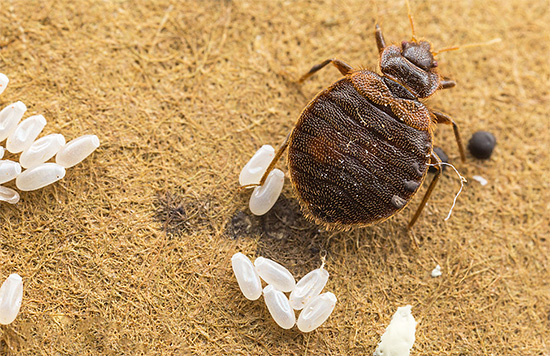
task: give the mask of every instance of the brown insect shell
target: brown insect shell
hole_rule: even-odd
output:
[[[299,200],[306,217],[329,229],[347,230],[355,226],[366,226],[386,220],[405,207],[410,201],[424,180],[432,151],[432,116],[428,109],[406,88],[392,80],[367,70],[358,70],[349,74],[321,92],[306,106],[290,136],[287,160],[291,181],[298,195]]]

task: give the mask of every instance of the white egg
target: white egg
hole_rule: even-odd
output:
[[[19,101],[5,107],[0,113],[0,142],[5,140],[16,128],[18,124],[22,118],[27,109],[27,108],[23,102]]]
[[[9,160],[0,160],[0,184],[10,181],[16,178],[21,172],[21,167],[19,163]]]
[[[330,292],[327,292],[319,295],[313,298],[305,305],[298,318],[297,326],[301,332],[309,332],[314,330],[324,323],[328,318],[334,309],[337,300],[334,294]]]
[[[296,319],[294,311],[290,306],[289,302],[287,298],[284,293],[278,290],[272,285],[268,285],[263,289],[264,298],[265,302],[270,313],[274,320],[281,328],[286,329],[290,329],[295,325]]]
[[[239,182],[241,186],[253,184],[258,184],[261,178],[265,172],[267,168],[273,159],[275,155],[275,151],[273,147],[269,145],[263,145],[253,156],[246,164],[243,168],[240,174],[239,178]]]
[[[298,281],[295,287],[290,295],[289,300],[291,307],[297,310],[301,310],[312,298],[320,294],[327,282],[330,274],[323,268],[319,268],[310,272]]]
[[[19,161],[22,167],[29,168],[45,162],[54,156],[65,144],[65,139],[63,135],[59,134],[50,134],[37,140],[27,149],[21,154]]]
[[[250,198],[249,205],[250,211],[255,215],[263,215],[271,209],[280,195],[284,184],[284,173],[278,169],[274,169],[268,176],[264,184],[255,188]]]
[[[63,178],[66,172],[65,168],[55,163],[45,163],[26,170],[16,177],[16,184],[17,188],[23,191],[30,191],[38,189],[53,183]]]
[[[240,252],[233,255],[232,260],[232,267],[240,289],[245,297],[250,300],[256,300],[262,295],[262,287],[260,278],[249,258]]]
[[[9,78],[5,75],[6,74],[0,73],[0,94],[2,94],[6,88],[9,82]]]
[[[293,290],[295,286],[295,280],[291,273],[282,265],[272,260],[263,257],[259,257],[255,260],[254,265],[259,275],[267,284],[271,284],[277,289],[283,292],[289,292]]]
[[[70,168],[84,160],[88,156],[99,147],[100,143],[98,137],[95,135],[84,135],[73,140],[69,142],[64,146],[60,149],[56,156],[56,163],[66,168]]]
[[[46,124],[46,119],[41,115],[34,115],[22,121],[16,128],[9,136],[7,140],[6,147],[8,151],[14,153],[18,153],[23,151],[30,147],[34,141],[42,131]]]
[[[393,316],[375,351],[374,356],[408,356],[415,341],[415,334],[416,322],[411,312],[412,306],[408,305],[404,307],[399,307]]]
[[[0,201],[4,201],[11,204],[15,204],[20,201],[20,196],[18,192],[10,188],[2,186],[0,186]]]
[[[4,282],[0,288],[0,324],[6,325],[13,322],[18,314],[21,306],[23,294],[23,285],[22,278],[17,274],[11,274]]]

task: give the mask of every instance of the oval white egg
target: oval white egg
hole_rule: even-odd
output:
[[[297,325],[300,331],[305,332],[309,332],[314,330],[324,323],[328,318],[334,309],[337,300],[334,294],[330,292],[327,292],[319,295],[313,298],[305,305],[298,318]]]
[[[253,184],[258,184],[261,178],[265,172],[267,168],[273,159],[275,155],[275,151],[273,147],[269,145],[263,145],[253,156],[242,169],[239,178],[239,182],[241,186]]]
[[[293,327],[296,321],[294,310],[290,307],[289,302],[287,298],[284,293],[278,290],[272,285],[268,285],[263,289],[264,298],[265,302],[270,313],[274,320],[281,328],[285,329],[289,329]]]
[[[17,274],[11,274],[4,282],[0,288],[0,324],[6,325],[12,323],[19,313],[22,301],[23,293],[23,285],[22,278]]]
[[[30,191],[42,188],[63,178],[66,172],[65,168],[55,163],[45,163],[26,170],[19,175],[16,179],[16,184],[17,188],[23,191]]]
[[[283,292],[289,292],[293,290],[295,286],[295,280],[291,273],[282,265],[272,260],[263,257],[259,257],[254,261],[254,265],[260,277],[268,284],[273,285],[277,289]]]
[[[253,214],[258,216],[266,214],[274,205],[281,193],[284,183],[284,173],[278,169],[274,169],[268,176],[264,184],[255,188],[250,198],[249,205],[250,210]]]
[[[56,163],[66,168],[72,167],[81,162],[98,148],[100,144],[99,139],[96,135],[85,135],[68,142],[67,144],[60,149],[56,156]]]
[[[323,268],[319,268],[310,272],[300,279],[290,295],[289,300],[291,307],[297,310],[301,310],[312,298],[320,294],[328,281],[329,273]]]
[[[233,255],[232,260],[232,268],[240,289],[245,297],[250,300],[256,300],[262,295],[262,287],[260,278],[249,258],[240,252]]]

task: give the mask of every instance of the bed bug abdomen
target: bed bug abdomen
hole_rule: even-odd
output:
[[[295,187],[306,215],[317,222],[329,227],[365,226],[388,218],[406,206],[424,179],[432,150],[431,121],[429,112],[425,106],[416,100],[402,98],[394,94],[379,75],[363,69],[350,74],[323,91],[304,109],[290,137],[288,159],[291,181]]]

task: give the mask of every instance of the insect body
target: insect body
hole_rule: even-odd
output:
[[[307,79],[317,71],[331,63],[345,76],[321,92],[307,105],[300,116],[296,125],[280,149],[266,173],[270,171],[284,150],[288,147],[288,164],[291,180],[307,217],[329,228],[346,229],[355,226],[365,226],[385,220],[404,208],[411,200],[425,179],[429,163],[441,162],[432,149],[433,128],[436,123],[452,124],[463,161],[464,153],[457,126],[449,116],[429,109],[418,99],[427,98],[437,90],[453,87],[456,83],[442,78],[436,71],[437,63],[434,59],[430,44],[425,41],[404,41],[400,46],[392,45],[386,46],[380,29],[377,25],[375,34],[380,54],[380,66],[382,75],[366,70],[357,70],[337,59],[329,59],[311,69],[300,81]],[[439,168],[409,226],[413,225],[430,195],[439,177]]]

